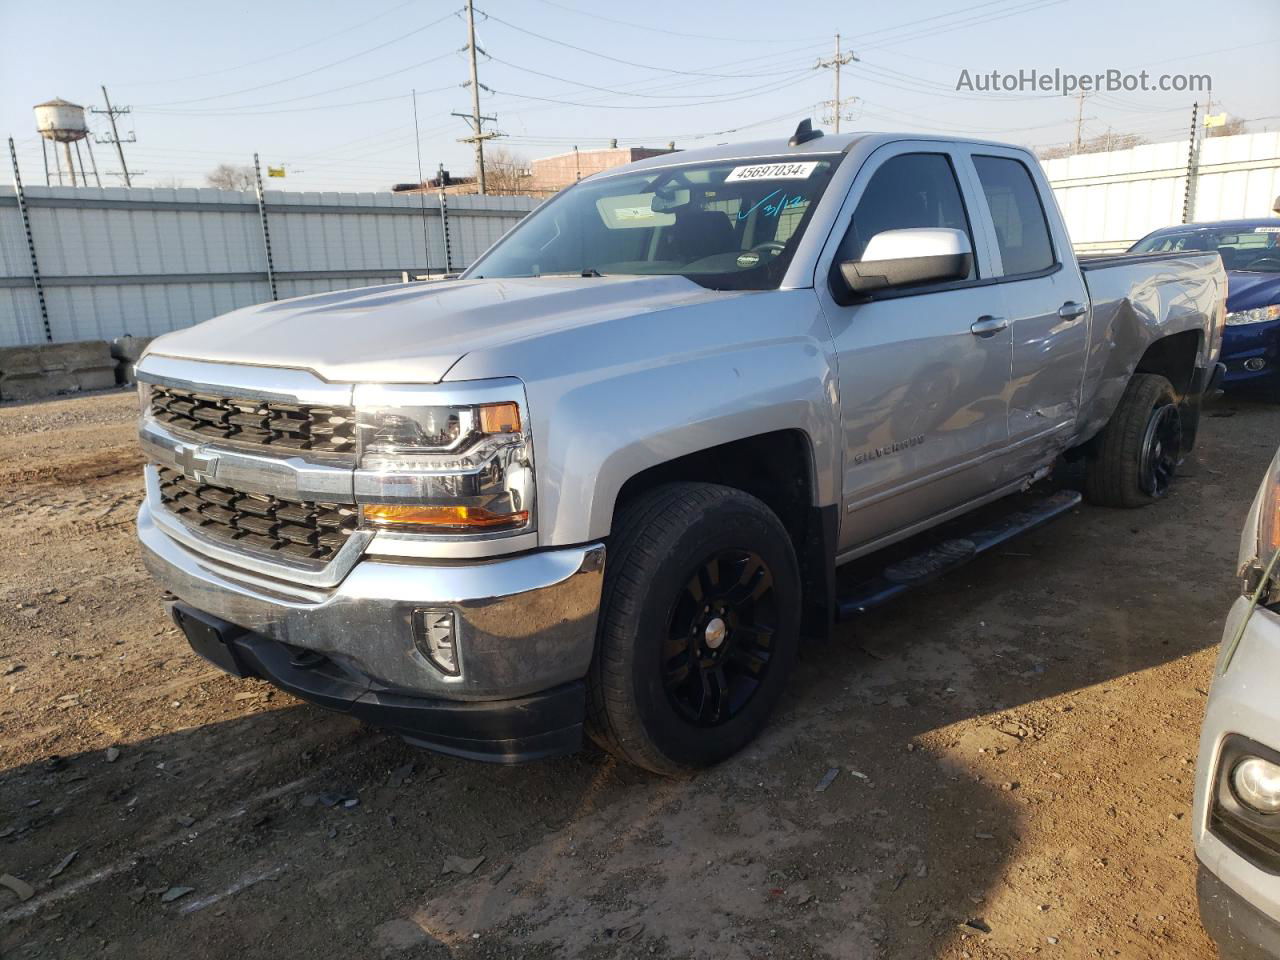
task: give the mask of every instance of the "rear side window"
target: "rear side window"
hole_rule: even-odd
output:
[[[1026,166],[1017,160],[988,156],[975,156],[973,160],[992,216],[1005,277],[1038,272],[1050,268],[1055,262],[1048,226],[1037,188]]]
[[[837,262],[860,259],[871,237],[886,230],[911,228],[942,227],[964,231],[973,249],[973,240],[959,187],[949,159],[944,154],[918,153],[900,155],[887,160],[873,175],[860,199],[837,255]]]

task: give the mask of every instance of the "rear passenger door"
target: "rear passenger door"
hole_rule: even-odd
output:
[[[1073,433],[1078,416],[1089,331],[1088,297],[1050,188],[1037,166],[1020,151],[978,145],[964,148],[980,188],[976,213],[989,224],[994,243],[992,269],[1012,335],[1012,363],[1009,402],[1010,451],[1004,462],[1004,475],[1009,481],[1024,476],[1055,458]]]
[[[961,177],[951,143],[905,141],[887,145],[874,152],[857,174],[817,268],[814,286],[830,323],[837,355],[844,453],[840,553],[844,560],[906,535],[991,492],[999,484],[999,462],[1009,440],[1005,394],[1009,383],[1011,346],[999,287],[983,281],[991,269],[988,238],[967,209],[965,199],[975,188],[971,178]],[[942,226],[964,232],[976,257],[969,278],[929,286],[878,291],[857,303],[841,304],[833,294],[830,277],[833,263],[859,259],[871,237],[885,230]]]

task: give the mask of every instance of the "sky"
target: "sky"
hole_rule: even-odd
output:
[[[526,159],[605,145],[695,146],[787,135],[804,116],[828,130],[834,73],[815,64],[834,55],[836,38],[859,59],[842,68],[843,130],[919,130],[1045,147],[1073,141],[1080,112],[1083,137],[1132,132],[1154,142],[1186,138],[1192,101],[1205,102],[1205,93],[1145,91],[1098,92],[1083,100],[1051,92],[988,92],[956,88],[962,72],[1120,72],[1211,75],[1213,109],[1246,119],[1250,130],[1280,129],[1280,92],[1275,57],[1280,45],[1280,1],[1231,0],[1223,6],[1192,0],[996,0],[963,3],[920,0],[872,4],[806,0],[648,0],[640,5],[581,0],[476,0],[482,112],[496,116],[501,138],[489,143]],[[56,96],[101,109],[104,83],[114,104],[132,108],[120,121],[126,156],[137,186],[200,186],[218,163],[284,165],[288,175],[267,185],[292,190],[382,191],[418,179],[418,153],[428,178],[441,163],[455,175],[472,173],[474,162],[466,122],[450,113],[470,110],[464,0],[289,0],[207,3],[0,0],[0,133],[15,138],[24,183],[43,183],[43,166],[32,106]],[[104,185],[121,183],[111,145],[93,144]],[[89,125],[100,136],[108,132],[105,115],[92,114]],[[0,166],[0,182],[13,182],[7,163]]]

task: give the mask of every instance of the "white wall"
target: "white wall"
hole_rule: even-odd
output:
[[[254,193],[206,189],[77,188],[37,186],[25,189],[53,341],[108,339],[125,334],[154,335],[196,323],[233,309],[270,299],[261,223]],[[278,298],[398,281],[403,270],[415,274],[444,272],[444,240],[436,196],[267,191],[266,199]],[[46,334],[33,284],[29,251],[13,187],[0,187],[0,346],[45,342]],[[530,197],[448,197],[451,270],[463,268],[537,204]]]
[[[1189,145],[1183,140],[1102,153],[1084,154],[1043,162],[1076,248],[1083,251],[1122,250],[1154,229],[1182,223]],[[1280,194],[1280,131],[1204,139],[1200,142],[1192,220],[1199,221],[1274,216],[1271,205]]]

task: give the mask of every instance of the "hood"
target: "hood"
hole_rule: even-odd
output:
[[[1227,310],[1233,312],[1280,303],[1280,273],[1271,273],[1236,271],[1228,271],[1228,287]]]
[[[329,293],[247,307],[156,339],[149,352],[166,356],[207,361],[307,369],[332,382],[436,383],[467,353],[563,330],[704,301],[746,295],[708,290],[680,276],[544,277],[539,278],[462,280],[388,285]]]

